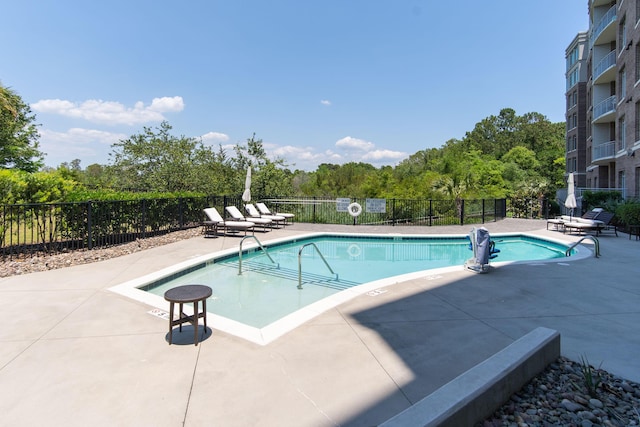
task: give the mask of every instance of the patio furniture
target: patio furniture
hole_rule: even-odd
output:
[[[265,214],[261,214],[256,208],[253,204],[249,203],[244,206],[248,214],[248,219],[251,220],[258,218],[263,218],[270,219],[278,229],[280,225],[284,226],[286,222],[286,217],[279,215]]]
[[[166,291],[164,295],[165,300],[170,301],[169,324],[169,344],[172,345],[172,334],[174,325],[178,325],[181,333],[183,323],[191,323],[194,328],[194,345],[198,345],[198,318],[204,318],[204,335],[207,331],[206,310],[206,299],[212,295],[212,290],[209,286],[194,284],[175,287]],[[193,315],[186,315],[183,311],[183,305],[186,303],[194,303],[194,311]],[[174,305],[179,303],[179,314],[177,319],[174,319]],[[202,311],[198,310],[200,301],[202,301]]]
[[[576,218],[572,221],[563,223],[564,231],[571,230],[578,231],[578,233],[582,233],[584,231],[595,231],[597,235],[598,235],[607,230],[612,231],[617,235],[617,227],[611,223],[614,216],[614,213],[598,210],[593,220],[584,217]]]
[[[232,217],[235,222],[240,223],[245,221],[249,221],[253,223],[257,226],[262,226],[264,232],[268,232],[267,227],[272,228],[273,226],[273,222],[271,219],[263,218],[247,218],[239,211],[237,207],[231,205],[225,207],[226,212]]]
[[[294,214],[290,213],[279,212],[273,213],[269,210],[265,203],[261,202],[257,202],[256,205],[259,210],[261,214],[268,215],[276,215],[285,217],[285,223],[288,222],[293,222]]]
[[[212,235],[217,235],[218,228],[221,228],[226,234],[226,231],[235,232],[244,231],[245,237],[249,229],[253,234],[255,223],[250,221],[230,221],[224,220],[215,207],[211,207],[209,208],[205,208],[204,211],[209,220],[203,222],[204,232],[206,238]]]

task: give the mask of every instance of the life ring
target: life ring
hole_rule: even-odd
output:
[[[360,256],[361,252],[361,250],[359,246],[355,244],[351,244],[348,248],[347,251],[348,255],[353,258],[356,258]]]
[[[348,206],[348,211],[351,216],[355,218],[355,217],[359,216],[362,212],[362,208],[360,204],[356,202],[352,203]]]

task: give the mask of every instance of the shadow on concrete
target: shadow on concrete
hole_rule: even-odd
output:
[[[194,329],[193,325],[183,325],[181,332],[179,327],[175,327],[172,332],[172,345],[194,345]],[[208,325],[205,329],[204,325],[199,325],[198,330],[198,344],[209,339],[212,335],[212,329]],[[169,332],[165,335],[165,339],[169,344]]]
[[[483,275],[471,273],[466,277],[448,284],[410,293],[399,299],[360,311],[356,311],[350,314],[365,329],[362,333],[373,355],[384,357],[379,339],[367,338],[372,332],[378,337],[403,361],[404,366],[395,366],[396,371],[388,372],[398,386],[398,390],[340,424],[346,426],[365,426],[378,425],[427,396],[456,377],[505,348],[519,337],[512,338],[477,317],[457,300],[461,297],[470,306],[481,304],[493,305],[487,297],[504,306],[523,296],[518,292],[508,291],[502,295],[488,295],[494,292],[496,281],[501,282],[501,270],[497,269]],[[495,311],[496,316],[505,315]]]

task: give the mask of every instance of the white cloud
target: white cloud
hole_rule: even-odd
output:
[[[348,136],[339,140],[334,144],[338,147],[350,151],[354,150],[363,151],[367,151],[372,149],[376,146],[371,142],[360,139]]]
[[[173,97],[168,97],[154,98],[149,108],[149,110],[160,112],[178,112],[184,110],[184,102],[181,96],[175,96]]]
[[[203,141],[214,142],[225,142],[229,140],[229,136],[223,133],[215,132],[209,132],[205,134],[201,136],[201,137]]]
[[[65,132],[60,132],[44,129],[40,131],[41,139],[51,142],[60,143],[64,143],[72,145],[79,145],[92,143],[96,143],[110,145],[123,139],[129,138],[124,134],[91,129],[77,128],[71,128]]]
[[[378,167],[396,164],[401,160],[407,157],[407,153],[385,149],[377,149],[372,142],[352,137],[346,137],[337,141],[335,145],[339,150],[326,149],[322,150],[312,146],[299,146],[285,145],[281,146],[270,142],[264,142],[264,148],[272,159],[278,158],[283,159],[290,169],[300,169],[308,171],[315,171],[319,164],[325,163],[334,164],[344,164],[350,162],[366,162]]]
[[[288,146],[274,146],[268,150],[269,153],[273,153],[274,157],[282,158],[292,162],[303,161],[303,162],[324,163],[331,161],[337,161],[341,159],[341,156],[328,150],[324,152],[315,152],[314,147],[299,147],[287,145]]]
[[[64,162],[68,162],[80,158],[85,166],[94,163],[105,164],[105,159],[111,147],[111,145],[121,140],[128,138],[128,135],[123,134],[91,129],[77,128],[71,128],[64,132],[60,132],[44,129],[40,130],[40,148],[42,152],[46,154],[45,163],[50,166],[55,167]]]
[[[407,153],[403,152],[396,151],[383,149],[379,149],[366,153],[363,157],[363,159],[375,163],[387,161],[397,161],[408,157]]]
[[[331,105],[331,101],[327,100],[321,100],[320,102],[322,105],[329,106]]]
[[[41,100],[31,105],[32,109],[38,112],[54,114],[99,123],[114,125],[120,124],[133,125],[141,123],[165,121],[164,112],[178,112],[184,110],[184,103],[181,96],[170,97],[154,98],[149,106],[145,106],[141,101],[136,102],[133,108],[128,108],[119,102],[98,100],[88,100],[81,103],[77,103],[67,100],[53,99]]]

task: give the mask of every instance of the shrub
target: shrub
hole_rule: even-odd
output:
[[[615,212],[616,216],[620,219],[620,221],[626,225],[640,225],[640,201],[635,200],[635,201],[632,200],[618,205],[618,206]]]
[[[585,211],[600,207],[610,212],[616,212],[616,208],[623,200],[621,192],[597,191],[584,191],[582,194],[582,209]]]

